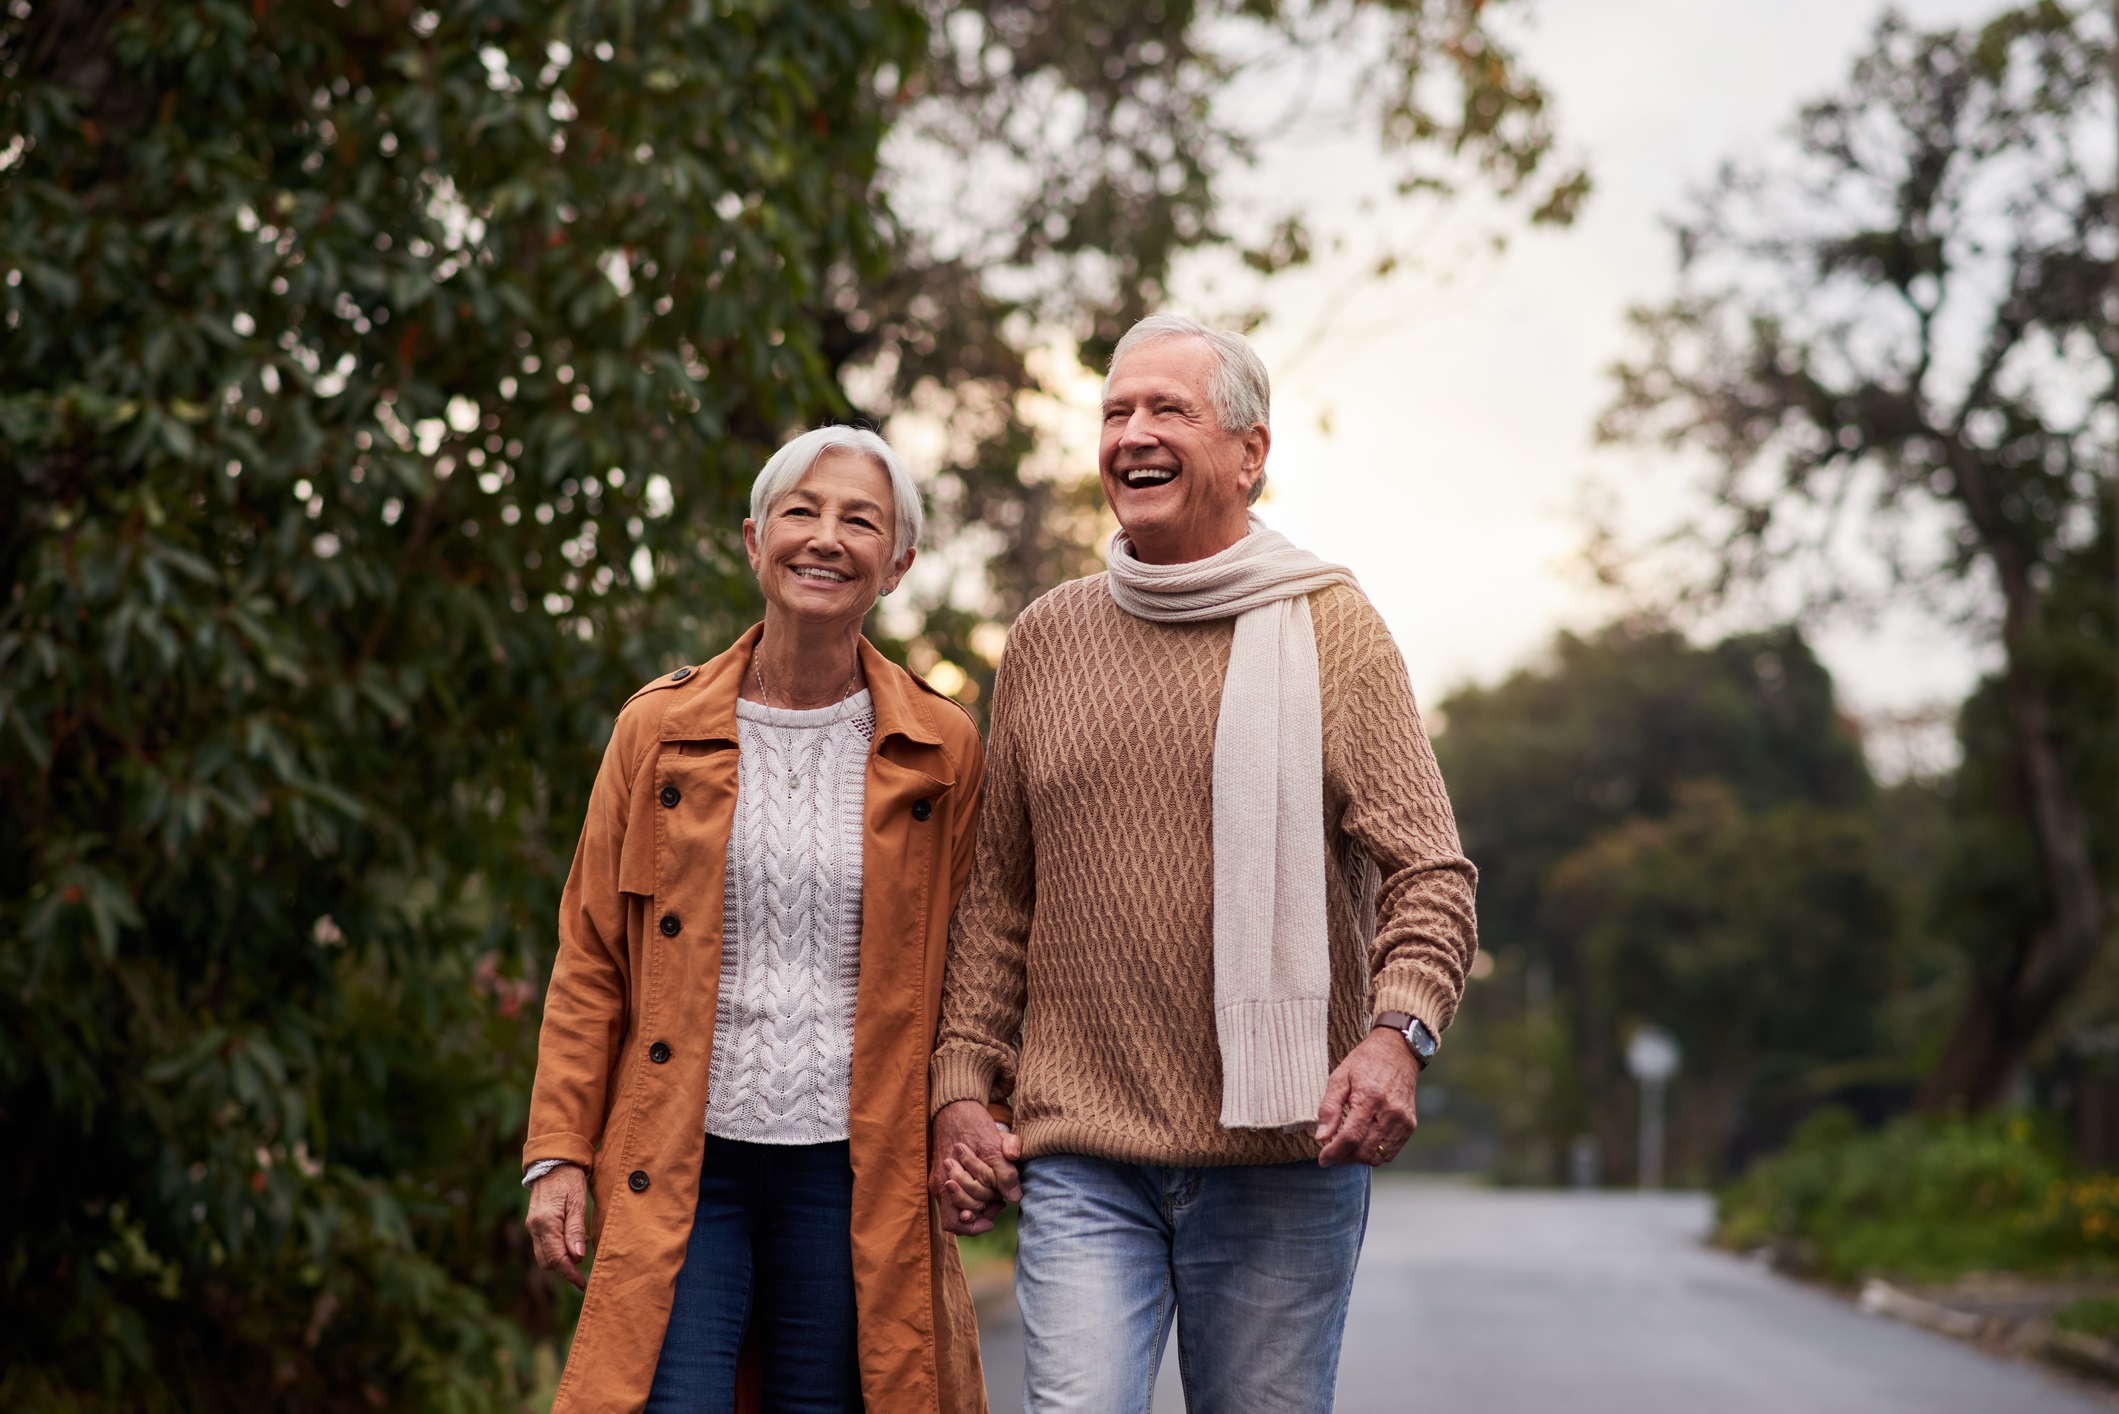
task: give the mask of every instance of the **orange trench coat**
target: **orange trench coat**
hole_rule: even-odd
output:
[[[680,669],[643,688],[621,710],[599,772],[561,906],[559,950],[545,1006],[523,1162],[562,1158],[590,1168],[595,1247],[589,1284],[553,1414],[641,1410],[650,1391],[696,1206],[722,945],[725,856],[737,791],[737,694],[763,627],[753,627],[730,649],[698,669]],[[928,1192],[928,1061],[936,1034],[949,919],[971,865],[984,755],[975,726],[960,708],[863,642],[859,649],[877,719],[865,782],[862,925],[851,1083],[852,1240],[862,1389],[869,1414],[981,1414],[986,1409],[974,1318],[953,1237],[943,1232]],[[670,1047],[663,1063],[650,1058],[657,1041]]]

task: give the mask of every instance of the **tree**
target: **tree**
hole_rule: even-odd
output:
[[[2019,942],[2050,926],[2052,907],[2046,872],[2042,869],[2002,676],[1983,679],[1960,708],[1957,727],[1963,762],[1947,783],[1949,814],[1929,903],[1930,927],[1964,955],[1974,987],[1989,991],[2005,986],[2017,960]],[[2029,646],[2036,673],[2048,694],[2055,751],[2068,780],[2093,783],[2119,780],[2119,734],[2113,727],[2114,702],[2119,702],[2119,648],[2115,648],[2110,517],[2105,516],[2098,537],[2061,558],[2050,581],[2043,620]],[[2108,969],[2097,969],[2028,1057],[2035,1071],[2050,1079],[2052,1051],[2075,1037],[2087,1040],[2114,1017]],[[2107,889],[2113,884],[2115,802],[2110,790],[2087,790],[2080,804],[2090,845]],[[2096,1071],[2109,1073],[2110,1060],[2093,1056]]]
[[[748,614],[747,574],[729,549],[744,486],[782,429],[844,412],[822,314],[841,287],[882,276],[892,236],[876,215],[881,65],[920,63],[922,18],[897,3],[724,6],[707,26],[687,3],[593,7],[175,4],[17,3],[0,29],[0,549],[9,588],[0,628],[0,1106],[10,1138],[0,1400],[12,1408],[512,1408],[535,1379],[531,1338],[553,1339],[570,1311],[526,1274],[513,1165],[556,895],[611,708],[645,677],[723,640]]]
[[[1626,1029],[1645,1020],[1683,1029],[1690,1064],[1686,1089],[1700,1100],[1692,1158],[1705,1172],[1719,1170],[1811,1096],[1802,1087],[1875,1039],[1865,1024],[1847,1019],[1877,995],[1877,967],[1894,962],[1896,900],[1885,870],[1865,860],[1874,792],[1858,740],[1836,709],[1831,679],[1795,629],[1737,635],[1703,649],[1654,621],[1629,621],[1584,638],[1561,634],[1549,659],[1490,688],[1464,688],[1442,702],[1437,747],[1468,855],[1481,866],[1481,946],[1497,960],[1496,975],[1467,1001],[1465,1022],[1482,1040],[1459,1057],[1466,1087],[1502,1120],[1505,1168],[1531,1182],[1562,1178],[1560,1155],[1575,1135],[1599,1134],[1608,1152],[1623,1152],[1631,1092],[1618,1058]],[[1806,997],[1823,957],[1854,937],[1865,941],[1829,1000]],[[1779,977],[1743,978],[1784,947],[1805,966]],[[1775,936],[1782,925],[1809,930],[1797,941]]]
[[[1519,671],[1493,688],[1462,688],[1442,703],[1437,752],[1449,784],[1467,854],[1479,864],[1483,947],[1529,949],[1548,965],[1555,962],[1540,923],[1547,873],[1598,833],[1633,819],[1665,817],[1685,783],[1710,778],[1725,782],[1746,810],[1761,810],[1796,800],[1845,809],[1866,805],[1872,787],[1858,741],[1838,716],[1831,679],[1798,632],[1787,630],[1734,636],[1703,650],[1669,627],[1642,621],[1616,624],[1589,638],[1560,634],[1548,662]]]
[[[1808,1108],[1869,1069],[1880,1050],[1882,1005],[1897,979],[1895,900],[1874,856],[1874,823],[1867,813],[1793,801],[1756,814],[1745,811],[1725,783],[1711,779],[1682,784],[1667,816],[1635,819],[1599,835],[1553,868],[1547,887],[1547,909],[1582,957],[1591,1010],[1613,1034],[1647,1022],[1672,1030],[1683,1049],[1676,1169],[1709,1180],[1724,1178]],[[1623,1154],[1631,1131],[1630,1088],[1616,1072],[1615,1047],[1596,1054],[1610,1072],[1596,1077],[1589,1121],[1611,1153]]]
[[[986,547],[972,573],[984,583],[967,611],[961,584],[924,600],[916,663],[938,652],[988,687],[1002,624],[1052,584],[1100,568],[1101,498],[1093,480],[1042,464],[1031,400],[1077,357],[1098,373],[1125,327],[1170,300],[1173,278],[1189,258],[1227,250],[1260,278],[1306,261],[1334,239],[1289,202],[1241,218],[1229,210],[1228,188],[1266,141],[1293,125],[1366,133],[1404,200],[1435,200],[1478,184],[1537,223],[1567,224],[1589,190],[1585,173],[1556,159],[1557,133],[1546,95],[1506,43],[1506,20],[1523,5],[1486,0],[922,0],[931,36],[928,62],[900,82],[888,158],[903,242],[882,278],[843,298],[829,341],[866,416],[930,424],[943,450],[932,490],[938,540]],[[1232,97],[1278,76],[1295,98],[1280,106]]]
[[[2082,808],[2093,783],[2070,771],[2039,646],[2050,624],[2053,575],[2090,537],[2114,486],[2119,307],[2114,295],[2115,193],[2104,157],[2113,120],[2111,17],[2102,10],[2038,3],[2007,11],[1983,27],[1920,32],[1887,17],[1843,93],[1803,109],[1788,154],[1766,170],[1727,172],[1679,233],[1685,291],[1669,304],[1635,314],[1645,350],[1618,370],[1620,389],[1603,434],[1697,449],[1716,468],[1708,490],[1721,519],[1699,537],[1713,558],[1703,597],[1712,602],[1735,588],[1796,582],[1822,608],[1860,596],[1849,540],[1865,534],[1894,589],[1910,585],[1958,604],[1999,643],[2008,748],[2038,864],[2043,899],[2037,924],[2020,926],[1975,989],[1926,1091],[1931,1106],[1982,1105],[1997,1098],[2099,953],[2107,911]]]

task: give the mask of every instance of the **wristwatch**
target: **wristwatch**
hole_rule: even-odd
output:
[[[1423,1071],[1439,1049],[1439,1039],[1423,1021],[1407,1013],[1396,1011],[1387,1011],[1375,1015],[1373,1026],[1377,1028],[1388,1028],[1400,1033],[1419,1066]]]

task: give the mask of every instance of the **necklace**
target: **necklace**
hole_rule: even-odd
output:
[[[812,778],[818,756],[822,749],[822,733],[813,733],[809,743],[806,760],[788,770],[785,777],[785,786],[791,797],[802,788],[806,770]],[[762,655],[754,651],[752,664],[760,701],[769,706],[771,694],[762,671]],[[854,663],[853,672],[841,689],[833,697],[832,702],[843,701],[858,689],[861,679],[861,668],[857,653]]]
[[[829,706],[854,694],[858,689],[862,675],[859,657],[856,653],[852,673],[840,690],[827,702],[820,706]],[[771,706],[771,693],[763,673],[762,664],[762,655],[754,650],[752,664],[761,702]],[[816,710],[791,708],[788,710]]]

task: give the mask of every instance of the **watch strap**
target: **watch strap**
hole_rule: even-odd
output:
[[[1424,1069],[1431,1059],[1439,1045],[1439,1041],[1425,1023],[1408,1013],[1397,1011],[1386,1011],[1375,1015],[1373,1027],[1393,1029],[1402,1036],[1417,1063]]]

